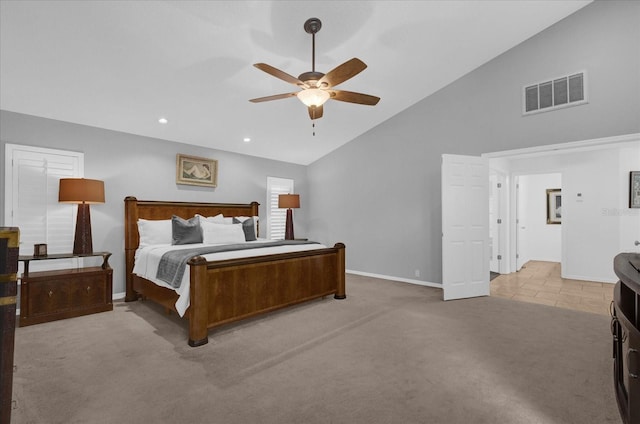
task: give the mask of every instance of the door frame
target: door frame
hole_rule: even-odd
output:
[[[490,231],[490,237],[493,235],[491,229],[493,225],[497,231],[497,236],[495,239],[491,238],[492,257],[496,256],[495,263],[492,259],[493,264],[490,264],[490,271],[502,274],[507,273],[509,268],[509,244],[508,240],[509,210],[508,204],[509,194],[508,174],[503,170],[491,167],[491,163],[489,163],[490,190],[495,190],[496,195],[493,196],[495,216],[492,218],[495,220],[500,220],[500,223],[491,221],[489,225]],[[496,258],[499,254],[503,257],[500,259]],[[494,264],[498,268],[495,272]]]

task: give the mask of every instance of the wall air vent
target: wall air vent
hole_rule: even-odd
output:
[[[586,70],[578,73],[552,79],[538,83],[525,86],[523,90],[523,114],[526,115],[572,106],[588,103],[586,85]]]

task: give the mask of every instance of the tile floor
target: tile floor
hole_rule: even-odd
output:
[[[606,315],[610,315],[609,309],[613,296],[614,284],[565,279],[560,276],[560,263],[537,261],[530,261],[524,265],[520,271],[516,273],[501,275],[491,281],[491,295],[520,301],[531,302]]]

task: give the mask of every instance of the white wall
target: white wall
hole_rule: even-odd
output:
[[[621,251],[630,251],[634,248],[633,241],[640,240],[640,210],[628,208],[628,188],[629,170],[640,170],[640,137],[635,141],[628,142],[621,145],[604,147],[582,151],[570,151],[526,158],[512,159],[509,164],[512,175],[524,175],[543,172],[558,172],[562,174],[563,205],[562,240],[562,276],[566,278],[607,282],[616,282],[612,266],[613,257]]]
[[[640,209],[634,209],[628,208],[628,201],[630,188],[629,183],[630,171],[640,171],[640,149],[632,146],[619,149],[619,168],[618,181],[627,181],[618,185],[618,194],[619,200],[617,206],[607,208],[602,211],[603,216],[611,216],[618,217],[619,223],[620,243],[618,251],[623,252],[640,252]]]
[[[552,224],[547,224],[546,215],[546,189],[562,188],[562,176],[558,173],[550,174],[522,175],[518,177],[519,193],[519,218],[518,231],[520,260],[524,263],[531,260],[542,261],[561,262],[562,257],[561,252],[562,242],[561,237],[562,225]]]

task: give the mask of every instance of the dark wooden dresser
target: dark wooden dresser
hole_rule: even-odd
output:
[[[619,279],[614,290],[613,314],[612,321],[614,370],[614,383],[616,396],[622,420],[626,424],[640,424],[640,253],[621,253],[614,258],[614,270]]]
[[[20,327],[100,312],[113,310],[112,297],[112,270],[108,264],[109,252],[95,252],[90,254],[58,254],[43,256],[20,256],[19,260],[25,262],[24,271],[21,278],[20,295]],[[103,261],[101,266],[34,272],[29,272],[29,262],[36,261],[89,257],[102,255]]]
[[[9,424],[11,419],[14,348],[15,334],[18,258],[19,242],[19,229],[12,227],[0,227],[0,424]]]

